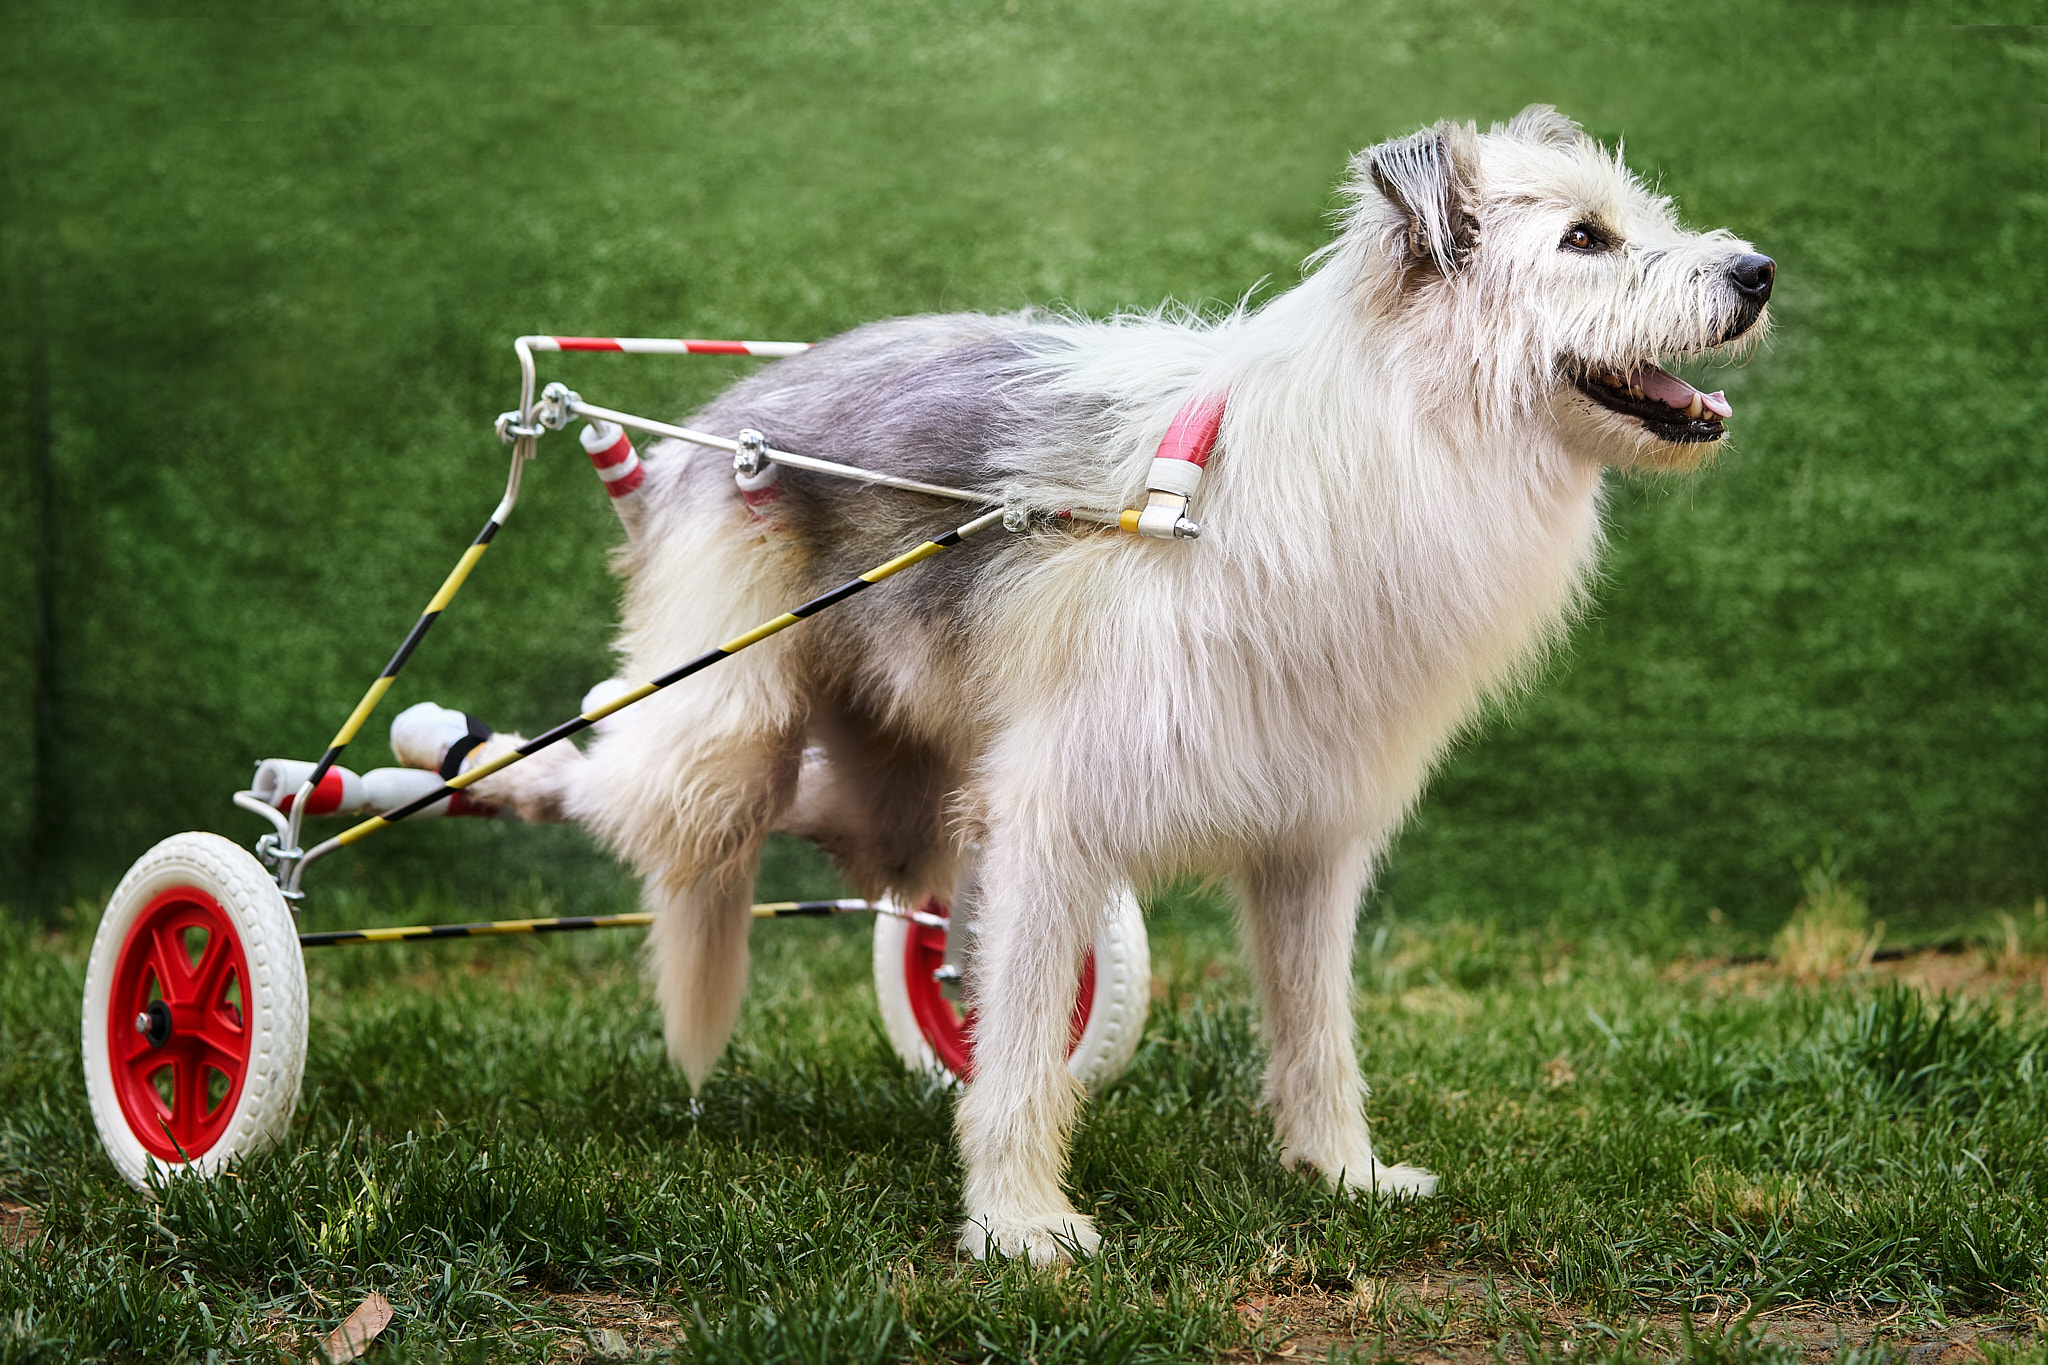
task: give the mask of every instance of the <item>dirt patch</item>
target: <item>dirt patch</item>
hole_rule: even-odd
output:
[[[554,1330],[558,1336],[553,1356],[565,1360],[600,1360],[610,1358],[630,1358],[680,1347],[684,1336],[682,1321],[666,1307],[616,1294],[594,1293],[547,1294],[543,1300],[549,1309],[573,1323]]]
[[[12,1249],[24,1247],[41,1233],[41,1225],[33,1210],[26,1206],[0,1200],[0,1245]]]
[[[1532,1344],[1546,1353],[1606,1355],[1625,1343],[1644,1356],[1675,1359],[1682,1356],[1686,1321],[1681,1313],[1669,1312],[1610,1322],[1591,1317],[1533,1286],[1481,1277],[1420,1275],[1362,1281],[1346,1292],[1307,1286],[1279,1286],[1243,1297],[1234,1306],[1247,1341],[1226,1358],[1239,1361],[1309,1361],[1346,1351],[1366,1360],[1391,1359],[1430,1365],[1493,1365],[1500,1360],[1528,1360]],[[1911,1365],[1958,1365],[1982,1359],[1984,1344],[2038,1341],[2044,1324],[2037,1320],[2023,1326],[1999,1318],[1953,1319],[1944,1322],[1803,1302],[1757,1313],[1746,1329],[1749,1335],[1796,1346],[1805,1361],[1832,1361],[1844,1346],[1865,1347],[1879,1342]],[[1690,1330],[1702,1340],[1743,1332],[1740,1320],[1751,1306],[1738,1295],[1701,1297],[1690,1318]]]
[[[2016,999],[2030,996],[2048,1005],[2048,956],[1965,947],[1924,949],[1901,953],[1880,952],[1871,960],[1837,974],[1832,980],[1875,982],[1895,981],[1925,994]],[[1704,980],[1713,992],[1763,994],[1790,985],[1809,984],[1772,960],[1695,959],[1674,964],[1664,972],[1667,980]]]

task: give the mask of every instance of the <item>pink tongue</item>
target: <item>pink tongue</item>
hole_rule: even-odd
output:
[[[1645,395],[1681,411],[1689,408],[1697,390],[1684,380],[1656,366],[1644,366],[1635,371],[1629,376]],[[1732,414],[1732,408],[1720,391],[1710,394],[1699,394],[1704,410],[1723,420]]]

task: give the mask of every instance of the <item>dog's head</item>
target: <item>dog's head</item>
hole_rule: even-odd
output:
[[[1357,262],[1369,305],[1411,334],[1403,343],[1432,352],[1433,389],[1447,403],[1472,398],[1482,418],[1542,415],[1573,451],[1611,464],[1671,468],[1693,464],[1721,440],[1731,409],[1719,393],[1702,393],[1664,365],[1732,356],[1753,345],[1766,330],[1775,263],[1726,231],[1698,233],[1683,229],[1669,200],[1654,193],[1569,119],[1547,106],[1533,106],[1487,132],[1447,122],[1360,153],[1353,161],[1342,253]]]

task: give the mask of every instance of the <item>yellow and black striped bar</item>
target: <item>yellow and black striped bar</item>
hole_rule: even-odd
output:
[[[500,528],[500,522],[494,513],[458,561],[379,676],[370,687],[338,731],[308,780],[316,787],[373,712],[413,652],[467,578]]]
[[[383,943],[417,940],[436,940],[521,934],[539,934],[648,926],[655,917],[647,912],[603,916],[559,917],[454,924],[375,928],[301,933],[297,937],[302,948],[361,943]],[[751,907],[752,918],[767,919],[831,916],[850,913],[875,913],[876,907],[867,900],[841,899],[816,901],[791,901],[757,904]]]
[[[346,846],[413,815],[459,791],[539,751],[579,733],[604,718],[847,599],[888,578],[951,547],[1002,519],[1002,510],[984,514],[947,533],[918,546],[612,700],[548,730],[510,752],[446,780],[441,787],[341,832],[308,855],[308,863],[332,846]]]

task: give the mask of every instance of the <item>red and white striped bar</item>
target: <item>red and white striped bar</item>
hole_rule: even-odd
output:
[[[679,355],[740,355],[767,358],[791,356],[810,349],[811,343],[783,342],[614,337],[543,336],[535,335],[523,339],[533,351],[581,351]]]

